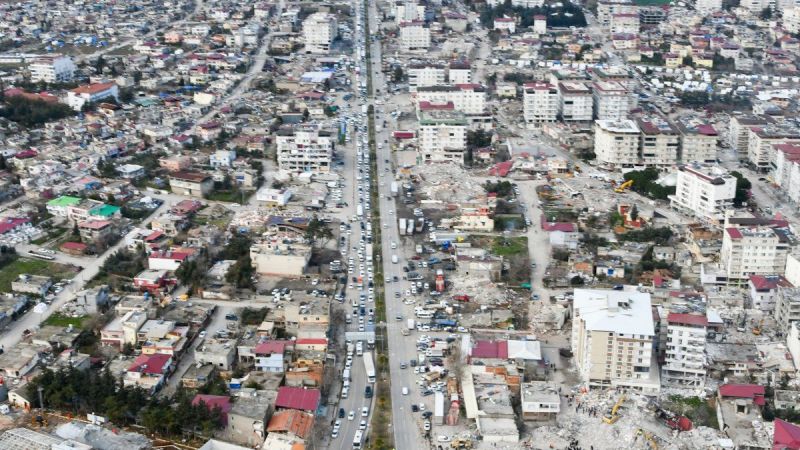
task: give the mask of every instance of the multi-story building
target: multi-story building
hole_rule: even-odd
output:
[[[119,91],[116,82],[108,82],[106,83],[97,83],[80,86],[67,92],[67,104],[76,111],[80,111],[85,104],[93,104],[105,99],[112,98],[119,101]]]
[[[198,197],[205,197],[213,191],[214,183],[212,177],[205,173],[199,172],[182,171],[170,173],[169,178],[170,187],[173,193],[189,196]]]
[[[409,66],[407,70],[409,89],[410,92],[416,92],[417,88],[424,87],[444,85],[446,73],[444,65],[438,64],[415,64]]]
[[[611,34],[617,34],[621,33],[626,34],[638,34],[640,25],[639,16],[638,12],[632,12],[628,13],[621,13],[613,14],[609,25]]]
[[[418,150],[420,159],[427,162],[437,162],[450,161],[463,163],[466,149],[468,122],[462,113],[458,111],[422,111],[420,114],[418,138],[419,146]]]
[[[649,7],[639,7],[639,20],[641,26],[648,26],[657,25],[663,22],[667,19],[668,9],[663,8],[660,6],[653,6]]]
[[[514,34],[516,29],[516,22],[514,18],[504,17],[499,17],[494,19],[493,25],[493,29],[501,32],[505,31],[510,34]]]
[[[250,255],[253,266],[258,274],[271,276],[294,277],[299,277],[304,275],[311,257],[311,247],[303,242],[292,242],[288,240],[266,239],[262,241],[253,244],[250,249]]]
[[[771,275],[767,276],[761,275],[751,275],[748,280],[748,285],[752,308],[770,313],[774,312],[778,292],[779,288],[794,287],[783,275]]]
[[[755,15],[759,15],[765,8],[775,9],[776,4],[776,0],[741,0],[738,7],[748,10],[751,14]]]
[[[777,293],[774,313],[774,317],[777,323],[779,328],[784,334],[788,334],[790,327],[800,320],[800,287],[779,287]]]
[[[62,83],[72,81],[77,68],[69,56],[61,55],[53,55],[51,56],[46,56],[34,59],[28,66],[30,73],[32,82]]]
[[[800,33],[800,6],[794,6],[796,7],[787,8],[783,10],[782,17],[783,26],[788,32],[796,34],[796,33]]]
[[[324,54],[329,53],[331,44],[338,34],[338,24],[335,15],[322,12],[317,12],[308,16],[303,22],[303,41],[305,45],[305,53]]]
[[[404,22],[417,21],[425,21],[425,6],[414,1],[406,0],[404,1],[399,1],[393,4],[394,10],[395,23],[399,25]]]
[[[467,61],[453,61],[449,64],[448,71],[448,83],[452,85],[464,85],[472,83],[472,75],[471,64]]]
[[[704,387],[706,371],[705,358],[706,337],[708,321],[705,315],[674,313],[669,313],[667,319],[666,354],[661,374],[662,384],[666,386],[696,389]]]
[[[659,392],[660,383],[657,369],[653,369],[653,351],[655,332],[650,294],[636,291],[596,290],[576,289],[574,293],[574,313],[571,344],[580,378],[591,387],[617,387],[642,391],[650,394]]]
[[[523,87],[523,104],[525,121],[528,125],[554,122],[557,120],[559,105],[559,95],[556,87],[548,83],[540,82],[535,83],[526,83]]]
[[[695,10],[700,14],[704,16],[722,9],[722,0],[696,0],[695,5]]]
[[[629,14],[638,12],[638,7],[630,1],[614,0],[601,0],[597,2],[597,19],[600,25],[606,26],[610,26],[612,20],[612,16],[616,14]]]
[[[415,20],[400,23],[400,31],[399,40],[400,46],[403,50],[408,52],[427,51],[430,46],[431,42],[430,28],[426,25],[424,21]]]
[[[452,101],[455,110],[468,114],[482,114],[486,108],[486,90],[483,86],[476,84],[464,84],[466,85],[446,86],[440,86],[418,87],[417,92],[416,99],[418,107],[421,102],[428,102],[432,104],[445,104]]]
[[[791,200],[797,204],[800,204],[800,145],[790,144],[777,144],[772,146],[775,154],[775,163],[772,172],[772,176],[775,184],[782,189],[784,193],[788,195]]]
[[[681,145],[681,153],[680,160],[684,163],[703,162],[710,163],[716,161],[717,157],[717,143],[718,133],[714,126],[706,122],[695,119],[685,119],[677,121],[676,126],[680,133]]]
[[[334,146],[333,136],[329,132],[311,127],[307,128],[287,129],[278,130],[275,137],[277,152],[278,168],[282,170],[295,173],[300,172],[325,173],[330,172]]]
[[[748,132],[748,145],[747,149],[748,161],[759,171],[767,171],[775,166],[775,153],[772,145],[784,143],[796,143],[800,144],[800,129],[793,127],[772,125],[774,126],[751,127]]]
[[[646,118],[638,119],[638,125],[641,131],[641,163],[647,166],[654,167],[670,167],[678,162],[680,146],[680,136],[676,128],[665,119],[658,117],[650,117]]]
[[[595,133],[594,150],[598,162],[605,165],[615,167],[633,166],[639,163],[640,131],[635,121],[626,119],[617,121],[605,120],[596,120],[594,129]]]
[[[592,95],[595,114],[595,118],[601,120],[618,120],[625,119],[631,107],[631,94],[621,83],[614,81],[598,81],[593,83]]]
[[[566,122],[588,122],[592,120],[593,114],[593,99],[592,94],[588,86],[584,82],[572,81],[563,81],[558,83],[559,101],[559,114],[562,120]]]
[[[693,164],[680,166],[677,173],[676,193],[670,199],[671,206],[682,210],[699,218],[709,221],[718,221],[724,218],[725,211],[733,207],[733,202],[736,192],[736,178],[720,167],[708,165]]]
[[[763,115],[757,116],[737,116],[735,115],[730,118],[729,125],[728,142],[731,148],[741,156],[746,156],[748,152],[748,147],[749,131],[751,127],[759,127],[768,125],[776,122],[771,117]]]
[[[789,240],[784,231],[780,229],[760,226],[754,227],[728,227],[724,229],[722,245],[720,253],[720,263],[729,283],[742,283],[751,275],[764,275],[783,274],[787,256],[790,246]]]

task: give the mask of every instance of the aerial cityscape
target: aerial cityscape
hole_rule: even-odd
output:
[[[800,2],[756,0],[378,0],[321,2],[278,0],[107,1],[24,0],[0,3],[0,450],[352,450],[568,449],[573,450],[800,450],[800,196]]]

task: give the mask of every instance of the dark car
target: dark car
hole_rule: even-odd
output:
[[[434,413],[430,411],[426,411],[422,413],[422,417],[428,419],[426,418],[430,418],[433,414]]]
[[[340,408],[338,413],[338,417],[340,418],[344,418],[345,416],[345,412],[344,408]]]
[[[414,412],[418,412],[419,410],[419,409],[418,405],[414,404],[412,404],[411,408],[413,413]]]
[[[372,388],[369,386],[368,385],[365,389],[365,398],[372,398],[373,394]]]
[[[433,394],[434,392],[431,390],[426,390],[421,393],[422,396],[428,396]]]

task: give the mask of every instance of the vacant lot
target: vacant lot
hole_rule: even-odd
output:
[[[59,312],[56,312],[49,317],[43,324],[46,325],[50,325],[62,327],[66,327],[71,325],[77,329],[80,328],[83,322],[86,317],[83,316],[79,317],[71,317],[63,314]]]
[[[44,275],[52,277],[56,280],[69,279],[73,277],[75,273],[69,266],[49,261],[19,257],[14,261],[3,267],[0,271],[0,292],[11,292],[11,283],[17,279],[19,275],[23,274],[36,275]]]

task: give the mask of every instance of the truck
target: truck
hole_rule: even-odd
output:
[[[415,328],[415,319],[407,319],[407,328],[410,330],[414,330]]]
[[[406,234],[406,225],[407,219],[403,218],[400,218],[399,221],[399,233],[402,237],[403,236]]]
[[[367,245],[366,248],[366,259],[368,262],[372,262],[373,260],[373,250],[372,245]]]
[[[368,105],[364,104],[363,106],[362,104],[362,113],[366,114],[368,111]]]
[[[363,360],[367,377],[368,383],[375,383],[376,379],[376,375],[371,352],[365,352],[363,355]]]
[[[398,184],[396,181],[392,181],[390,187],[390,191],[392,196],[396,196],[398,193]]]
[[[432,371],[427,373],[422,377],[429,383],[438,380],[441,376],[440,372],[436,371]]]
[[[358,206],[357,204],[357,216],[362,217],[363,215],[363,205],[359,204]]]

